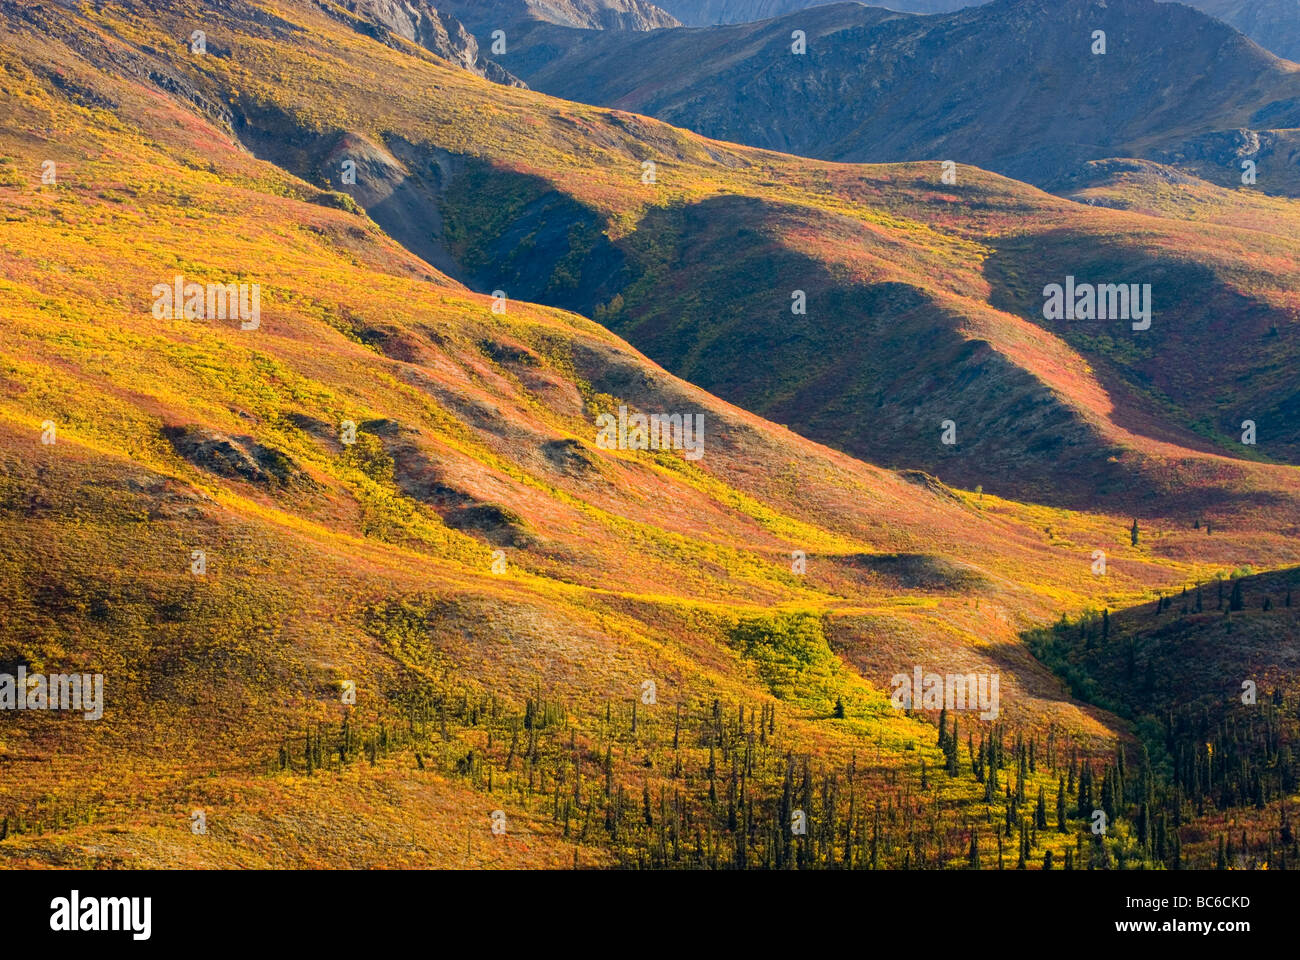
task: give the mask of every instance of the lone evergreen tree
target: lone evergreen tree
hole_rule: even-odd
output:
[[[1060,833],[1066,833],[1067,829],[1066,825],[1065,776],[1061,775],[1058,781],[1058,791],[1056,801],[1056,808],[1057,830]]]
[[[1132,546],[1137,546],[1139,543],[1139,529],[1137,520],[1134,518],[1130,532]]]

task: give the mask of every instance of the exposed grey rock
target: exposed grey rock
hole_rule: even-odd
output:
[[[439,10],[425,0],[339,0],[338,5],[370,25],[377,26],[394,35],[419,46],[475,74],[504,85],[523,87],[524,83],[493,61],[482,56],[476,38],[453,16]],[[377,32],[371,31],[379,39],[385,38]]]

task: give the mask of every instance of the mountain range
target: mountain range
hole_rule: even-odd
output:
[[[1225,22],[1282,58],[1300,62],[1300,9],[1294,0],[1189,0],[1186,4]],[[818,5],[815,0],[681,0],[663,0],[658,5],[686,26],[707,26],[753,22],[781,16]],[[962,0],[884,0],[869,5],[910,13],[926,14],[947,13],[978,4]]]
[[[1256,162],[1259,188],[1273,193],[1297,193],[1295,128],[1300,124],[1300,67],[1274,58],[1227,26],[1186,7],[1147,0],[1000,0],[941,16],[915,16],[850,3],[821,6],[760,23],[702,29],[641,32],[578,32],[536,23],[501,62],[535,88],[560,97],[648,114],[712,137],[845,163],[928,159],[969,163],[1050,189],[1086,162],[1117,156],[1172,162],[1220,185],[1240,182],[1242,159]],[[1105,53],[1094,52],[1096,30],[1105,33]],[[806,52],[795,52],[794,32],[803,32]]]

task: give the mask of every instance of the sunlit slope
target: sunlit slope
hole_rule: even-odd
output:
[[[1295,392],[1285,374],[1296,361],[1296,264],[1290,239],[1230,224],[1179,223],[1080,206],[963,165],[946,185],[939,162],[869,167],[822,164],[721,144],[628,114],[592,109],[481,82],[418,50],[394,50],[346,29],[312,8],[287,5],[260,21],[244,7],[155,15],[130,4],[84,21],[75,43],[100,61],[153,71],[253,151],[312,182],[352,193],[391,237],[476,288],[590,313],[674,372],[734,402],[855,455],[901,467],[919,467],[961,485],[1082,508],[1103,501],[1154,518],[1216,511],[1224,521],[1282,523],[1260,508],[1295,505],[1295,471],[1256,463],[1296,461]],[[1124,320],[1044,320],[1042,289],[1069,276],[1082,282],[1151,284],[1152,327],[1137,332]],[[223,55],[194,55],[174,38],[203,22]],[[41,24],[42,31],[64,37],[75,21],[63,16]],[[1241,444],[1241,422],[1257,423],[1257,445]],[[958,426],[956,445],[940,444],[942,422]],[[791,313],[795,291],[805,293],[807,313]],[[343,181],[347,160],[357,163],[357,183]]]
[[[1285,198],[1270,196],[1243,184],[1227,187],[1220,186],[1172,167],[1149,161],[1128,159],[1100,161],[1088,164],[1068,186],[1066,196],[1081,203],[1111,207],[1164,218],[1244,228],[1276,235],[1295,241],[1300,239],[1300,206]]]

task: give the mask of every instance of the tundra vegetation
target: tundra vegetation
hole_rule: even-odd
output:
[[[1209,225],[1234,199],[1206,186],[1196,217],[1084,207],[972,167],[946,188],[934,162],[849,167],[727,145],[629,113],[568,103],[485,78],[315,3],[122,3],[0,5],[0,516],[0,670],[105,676],[102,718],[29,711],[0,713],[0,861],[12,866],[245,866],[1046,868],[1294,865],[1295,632],[1288,587],[1298,556],[1294,430],[1267,416],[1267,387],[1225,376],[1261,425],[1259,453],[1227,447],[1228,423],[1187,386],[1199,370],[1120,331],[1046,329],[1029,250],[1047,249],[1053,277],[1098,275],[1085,260],[1127,235],[1254,294],[1250,324],[1277,321],[1284,333],[1263,339],[1274,382],[1295,348],[1284,312],[1296,289],[1280,235],[1300,223],[1292,206],[1250,207],[1275,232]],[[792,289],[808,290],[808,324],[828,305],[861,324],[860,294],[899,330],[816,341],[804,375],[778,350],[767,368],[727,346],[745,310],[771,309],[750,339],[809,333],[790,311]],[[919,665],[943,673],[1000,675],[999,717],[891,707],[888,680]],[[703,416],[703,454],[598,445],[596,418],[620,411]],[[176,279],[258,291],[258,324],[153,309],[155,288]],[[650,345],[707,344],[682,363],[761,386],[723,400],[657,365],[621,337],[640,330]],[[335,163],[365,142],[405,208],[341,190]],[[909,393],[877,406],[886,350],[939,405],[908,420]],[[405,215],[434,224],[446,271],[397,238]],[[1204,330],[1176,338],[1157,290],[1151,332],[1163,348],[1214,342]],[[845,426],[849,408],[874,414],[888,448]],[[1254,677],[1257,705],[1217,702]],[[960,421],[953,449],[937,440],[947,417]],[[919,331],[938,330],[933,357],[921,358]],[[1132,372],[1153,356],[1171,382]],[[836,361],[863,356],[864,377]]]

